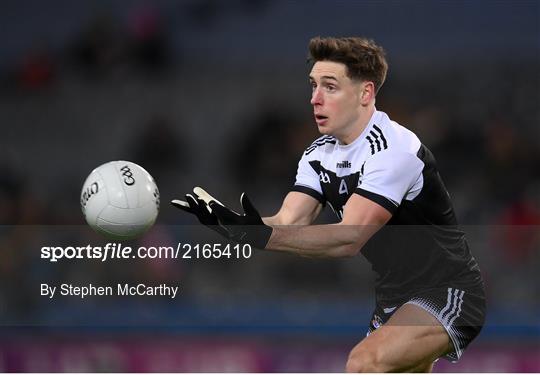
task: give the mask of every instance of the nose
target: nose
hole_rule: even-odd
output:
[[[310,103],[313,105],[322,105],[323,101],[323,99],[321,91],[318,88],[313,90],[311,99]]]

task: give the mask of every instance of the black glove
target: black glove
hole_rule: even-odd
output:
[[[210,199],[207,203],[215,216],[218,220],[220,225],[224,228],[228,234],[228,238],[240,243],[245,243],[250,244],[259,249],[264,249],[268,242],[273,231],[272,227],[265,225],[260,215],[250,201],[245,193],[242,193],[240,200],[241,205],[244,211],[243,216],[226,207],[218,201]]]
[[[196,198],[190,194],[185,195],[187,201],[176,200],[172,200],[171,204],[176,207],[194,215],[197,217],[201,224],[205,225],[227,238],[230,238],[230,235],[225,228],[219,225],[217,217],[209,208],[203,198],[199,195],[200,191],[196,188],[194,191],[197,197]],[[207,194],[205,191],[199,188],[203,192]]]

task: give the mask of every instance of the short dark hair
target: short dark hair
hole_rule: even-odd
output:
[[[313,64],[318,61],[330,61],[342,63],[347,67],[347,74],[352,80],[373,81],[377,93],[385,80],[388,68],[384,49],[376,44],[373,40],[359,37],[344,37],[340,38],[328,37],[313,37],[309,43],[309,56],[308,61]]]

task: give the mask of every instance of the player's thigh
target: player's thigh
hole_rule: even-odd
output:
[[[388,322],[373,332],[361,342],[351,351],[350,359],[357,357],[357,362],[363,366],[369,362],[372,371],[410,371],[423,368],[429,369],[430,363],[452,350],[452,343],[444,327],[428,312],[413,304],[405,304],[394,313]]]

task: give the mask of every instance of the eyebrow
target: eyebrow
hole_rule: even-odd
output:
[[[321,80],[325,79],[329,80],[333,80],[337,82],[338,82],[337,78],[333,77],[335,76],[330,76],[326,75],[325,76],[321,76],[320,78]],[[313,81],[315,80],[315,79],[310,74],[309,79]]]

